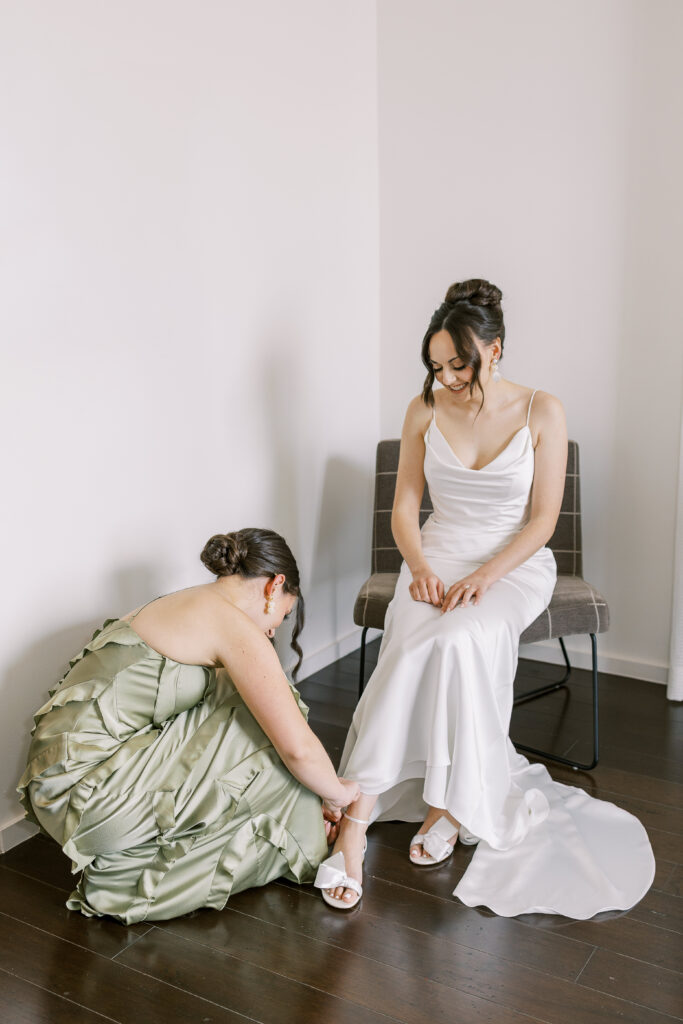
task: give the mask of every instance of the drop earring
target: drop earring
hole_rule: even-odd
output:
[[[274,600],[272,592],[267,596],[265,607],[265,612],[268,616],[273,612]]]
[[[498,359],[495,357],[492,361],[492,372],[491,376],[493,381],[497,382],[501,380],[502,376],[498,368]]]

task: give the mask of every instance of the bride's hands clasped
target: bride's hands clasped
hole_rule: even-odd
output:
[[[413,573],[413,579],[409,586],[409,591],[413,600],[428,603],[440,608],[442,613],[449,611],[457,606],[478,605],[491,583],[482,570],[477,570],[453,584],[447,591],[442,581],[428,566]]]
[[[441,606],[442,614],[451,610],[457,606],[465,607],[470,604],[478,605],[491,583],[479,569],[453,584],[446,593]]]
[[[443,582],[428,566],[413,572],[413,579],[409,586],[410,595],[414,600],[432,604],[438,608],[442,605],[445,589]]]

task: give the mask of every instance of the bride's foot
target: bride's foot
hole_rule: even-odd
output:
[[[411,862],[423,866],[435,864],[445,860],[451,855],[458,837],[459,823],[444,810],[430,807],[429,811],[422,826],[411,843],[409,854]],[[426,837],[429,832],[429,839],[421,839],[416,841],[418,837]],[[431,852],[425,847],[431,847]]]
[[[333,849],[331,860],[339,853],[343,854],[344,872],[347,877],[358,883],[358,888],[362,891],[361,883],[362,879],[362,867],[366,845],[365,835],[367,824],[354,821],[344,815],[340,824],[339,834]],[[360,894],[357,890],[341,885],[336,887],[323,889],[323,895],[327,894],[331,899],[345,907],[352,907],[360,900]]]

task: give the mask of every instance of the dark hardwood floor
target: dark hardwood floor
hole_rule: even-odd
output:
[[[5,1024],[82,1024],[114,1020],[123,1024],[233,1024],[255,1021],[271,1024],[386,1024],[394,1020],[410,1024],[502,1024],[544,1022],[551,1024],[661,1024],[682,1017],[683,919],[683,758],[683,706],[667,703],[664,687],[611,676],[601,677],[602,752],[599,767],[590,774],[549,766],[552,776],[633,811],[648,829],[658,862],[654,887],[629,913],[607,913],[584,923],[546,914],[504,920],[485,910],[465,908],[451,894],[474,851],[459,845],[448,863],[426,872],[409,864],[406,850],[415,826],[400,823],[376,825],[370,830],[362,906],[346,915],[326,907],[315,890],[280,882],[235,896],[222,912],[202,911],[166,923],[125,927],[106,919],[87,919],[64,908],[72,883],[67,860],[55,844],[37,835],[0,858],[0,1023]],[[570,694],[561,692],[514,709],[512,733],[515,740],[587,757],[591,694],[588,673],[576,671]],[[336,764],[356,700],[358,657],[356,652],[302,682],[301,691],[311,710],[311,722]],[[530,661],[521,663],[517,686],[525,688],[541,674],[560,670]],[[370,665],[376,657],[376,642],[370,649]]]

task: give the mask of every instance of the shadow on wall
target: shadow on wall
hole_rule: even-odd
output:
[[[353,594],[347,601],[346,593],[358,588],[367,574],[370,548],[373,479],[369,456],[367,465],[338,456],[324,457],[328,428],[319,418],[328,414],[329,398],[321,399],[319,376],[305,356],[307,324],[299,324],[296,312],[281,309],[277,324],[263,328],[254,341],[254,351],[263,357],[263,401],[254,411],[259,421],[253,437],[265,436],[266,462],[259,468],[267,477],[265,514],[260,524],[279,531],[289,542],[299,565],[310,624],[315,616],[317,634],[335,642],[352,629]],[[289,647],[292,629],[279,630],[275,646],[284,666],[292,666],[294,656]],[[310,641],[309,630],[303,636],[305,655],[310,656],[319,640]]]
[[[352,616],[355,593],[369,572],[370,560],[373,474],[370,466],[334,456],[327,459],[311,577],[313,586],[329,586],[331,594],[330,617],[335,636],[340,637],[341,632],[352,628]],[[346,578],[346,587],[341,586]],[[340,596],[344,604],[340,606]],[[349,594],[348,607],[346,598]]]
[[[34,713],[47,699],[49,690],[53,690],[67,670],[69,663],[83,648],[106,619],[123,615],[140,605],[159,596],[159,574],[154,566],[142,564],[122,568],[114,572],[105,591],[109,596],[102,611],[93,609],[93,617],[37,638],[7,670],[6,687],[2,692],[34,693]],[[14,777],[17,782],[24,770],[34,721],[32,713],[16,723],[24,738],[19,748]],[[21,810],[13,783],[9,784],[6,794],[11,803],[16,805],[18,815]],[[102,606],[98,600],[98,609]]]
[[[325,634],[338,641],[353,628],[352,615],[356,591],[369,572],[373,477],[369,467],[333,455],[326,462],[308,585],[302,580],[310,621],[312,609],[322,604],[325,610],[325,618],[317,627],[323,626]],[[291,627],[277,631],[275,646],[282,663],[287,667],[292,665],[294,656],[290,648]],[[304,640],[304,656],[316,653]]]

